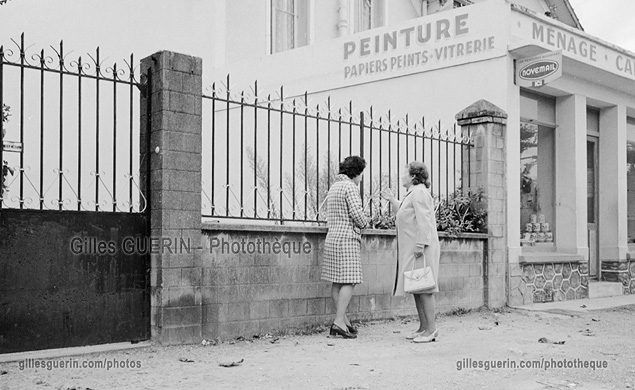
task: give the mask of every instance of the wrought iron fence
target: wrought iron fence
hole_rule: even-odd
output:
[[[454,125],[445,129],[440,122],[426,123],[424,116],[412,121],[409,116],[396,121],[390,112],[378,117],[372,108],[364,111],[355,110],[351,101],[345,108],[333,109],[330,96],[321,104],[311,105],[308,93],[298,97],[286,98],[282,87],[275,96],[259,94],[257,81],[250,91],[233,92],[230,88],[229,75],[224,82],[214,84],[203,97],[206,128],[203,135],[203,217],[219,219],[244,219],[286,222],[319,223],[325,221],[325,203],[328,190],[336,174],[341,160],[350,155],[360,155],[366,159],[367,165],[360,188],[364,207],[371,217],[384,214],[390,206],[379,197],[382,190],[390,186],[399,196],[402,192],[399,175],[404,165],[413,160],[424,161],[429,169],[433,195],[439,199],[452,195],[457,190],[469,185],[469,148],[473,146],[470,135],[462,132]]]
[[[70,61],[62,41],[58,46],[31,54],[22,33],[19,42],[12,39],[11,47],[0,46],[0,107],[9,109],[10,117],[0,122],[0,132],[3,146],[0,150],[0,159],[3,163],[3,176],[0,197],[0,208],[75,210],[142,212],[147,207],[139,188],[139,154],[139,108],[137,104],[143,85],[136,76],[135,58],[131,55],[122,68],[114,64],[106,66],[99,48],[85,60],[80,56]]]

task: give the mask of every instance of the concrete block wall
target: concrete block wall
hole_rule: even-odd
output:
[[[485,280],[484,275],[486,234],[474,235],[466,234],[456,238],[451,238],[441,234],[441,250],[439,284],[439,291],[436,295],[436,303],[438,312],[442,313],[449,312],[457,308],[473,309],[485,305]]]
[[[330,294],[331,284],[320,280],[325,228],[306,228],[268,227],[264,232],[258,227],[205,224],[203,229],[202,330],[203,338],[231,338],[240,336],[249,337],[257,334],[276,333],[330,324],[334,317],[334,306]],[[396,269],[396,244],[394,231],[367,231],[363,236],[361,257],[364,282],[356,287],[349,308],[350,318],[354,320],[382,319],[417,314],[412,296],[392,297],[392,291]],[[442,313],[457,308],[477,308],[483,305],[483,258],[484,235],[474,235],[468,238],[443,239],[439,282],[441,291],[437,294],[438,312]]]

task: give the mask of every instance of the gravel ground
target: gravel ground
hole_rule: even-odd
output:
[[[45,360],[45,365],[78,360],[80,364],[96,361],[123,362],[132,367],[105,369],[53,368],[20,368],[20,362],[0,364],[0,389],[58,389],[62,390],[141,389],[480,389],[635,389],[635,305],[572,316],[511,310],[494,312],[485,310],[442,316],[438,319],[439,337],[435,343],[415,344],[406,340],[405,336],[417,328],[417,324],[412,318],[359,323],[359,339],[353,340],[327,337],[327,328],[309,335],[263,336],[258,338],[200,345],[168,347],[156,346],[131,350]],[[598,364],[600,368],[581,367],[519,368],[521,362],[532,361],[562,364],[565,359],[573,364]],[[485,364],[508,365],[491,368]],[[458,367],[475,363],[477,367]]]

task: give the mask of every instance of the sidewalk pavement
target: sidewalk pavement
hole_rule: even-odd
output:
[[[535,312],[541,312],[573,316],[579,316],[593,311],[630,305],[635,305],[635,295],[624,295],[604,298],[584,299],[557,302],[539,303],[523,306],[510,306],[510,308]],[[53,349],[23,352],[0,354],[0,363],[13,362],[28,359],[47,359],[107,352],[146,348],[152,346],[152,341],[145,341],[136,344],[126,343],[118,343],[79,347]]]
[[[577,316],[595,311],[613,308],[635,304],[635,295],[623,295],[610,297],[589,299],[581,299],[556,302],[538,303],[522,306],[509,306],[515,309],[539,312],[544,312],[556,314],[561,314],[573,316]]]

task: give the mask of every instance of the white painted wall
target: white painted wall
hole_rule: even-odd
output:
[[[226,63],[230,64],[247,58],[251,58],[266,55],[268,46],[267,39],[269,35],[269,26],[267,20],[267,2],[260,0],[242,0],[240,1],[226,1],[226,31],[225,35],[226,43]]]
[[[408,113],[412,116],[426,115],[430,120],[453,122],[456,113],[480,98],[485,98],[505,109],[507,98],[508,79],[499,76],[507,73],[506,29],[504,23],[496,22],[511,12],[503,0],[498,0],[415,19],[407,20],[401,23],[272,55],[262,55],[256,59],[234,63],[223,68],[213,70],[216,80],[223,80],[226,74],[230,74],[235,93],[249,88],[257,79],[261,95],[278,92],[280,86],[284,86],[286,96],[299,96],[308,90],[318,101],[331,94],[334,105],[347,103],[351,99],[358,108],[363,109],[373,106],[379,113],[391,109],[398,118]],[[396,32],[400,36],[402,29],[431,25],[432,38],[424,44],[414,44],[415,37],[407,47],[404,40],[399,41],[399,47],[385,52],[380,44],[380,53],[362,54],[360,48],[364,39],[374,42],[375,37],[383,38],[383,34]],[[434,57],[436,52],[454,45],[490,39],[493,48],[459,56]],[[346,67],[386,60],[390,70],[346,78]],[[398,69],[397,64],[393,69],[392,61],[402,55],[423,52],[427,52],[430,58],[427,63]],[[452,36],[436,36],[437,23],[449,23]],[[354,44],[358,50],[346,59],[344,53],[346,44]],[[456,36],[457,20],[463,24],[458,28],[469,32]],[[408,6],[415,12],[409,1]]]
[[[226,48],[226,56],[214,55],[218,58],[222,58],[225,62],[214,61],[214,67],[220,67],[242,61],[255,59],[265,55],[269,55],[267,41],[270,30],[270,0],[243,0],[239,1],[215,0],[210,2],[214,12],[212,25],[214,34],[210,37],[211,45],[215,48]],[[309,44],[321,43],[335,39],[339,37],[338,26],[340,15],[338,11],[341,5],[345,5],[347,9],[349,28],[349,35],[353,35],[354,11],[354,6],[357,0],[310,0],[310,22],[313,33]],[[393,26],[418,17],[419,13],[417,8],[420,0],[385,0],[385,18],[387,26]],[[542,14],[547,8],[543,0],[515,0],[514,2]],[[438,0],[429,0],[428,14],[435,14],[438,10]],[[474,0],[474,3],[497,2],[501,0]],[[466,10],[473,6],[462,8]]]

